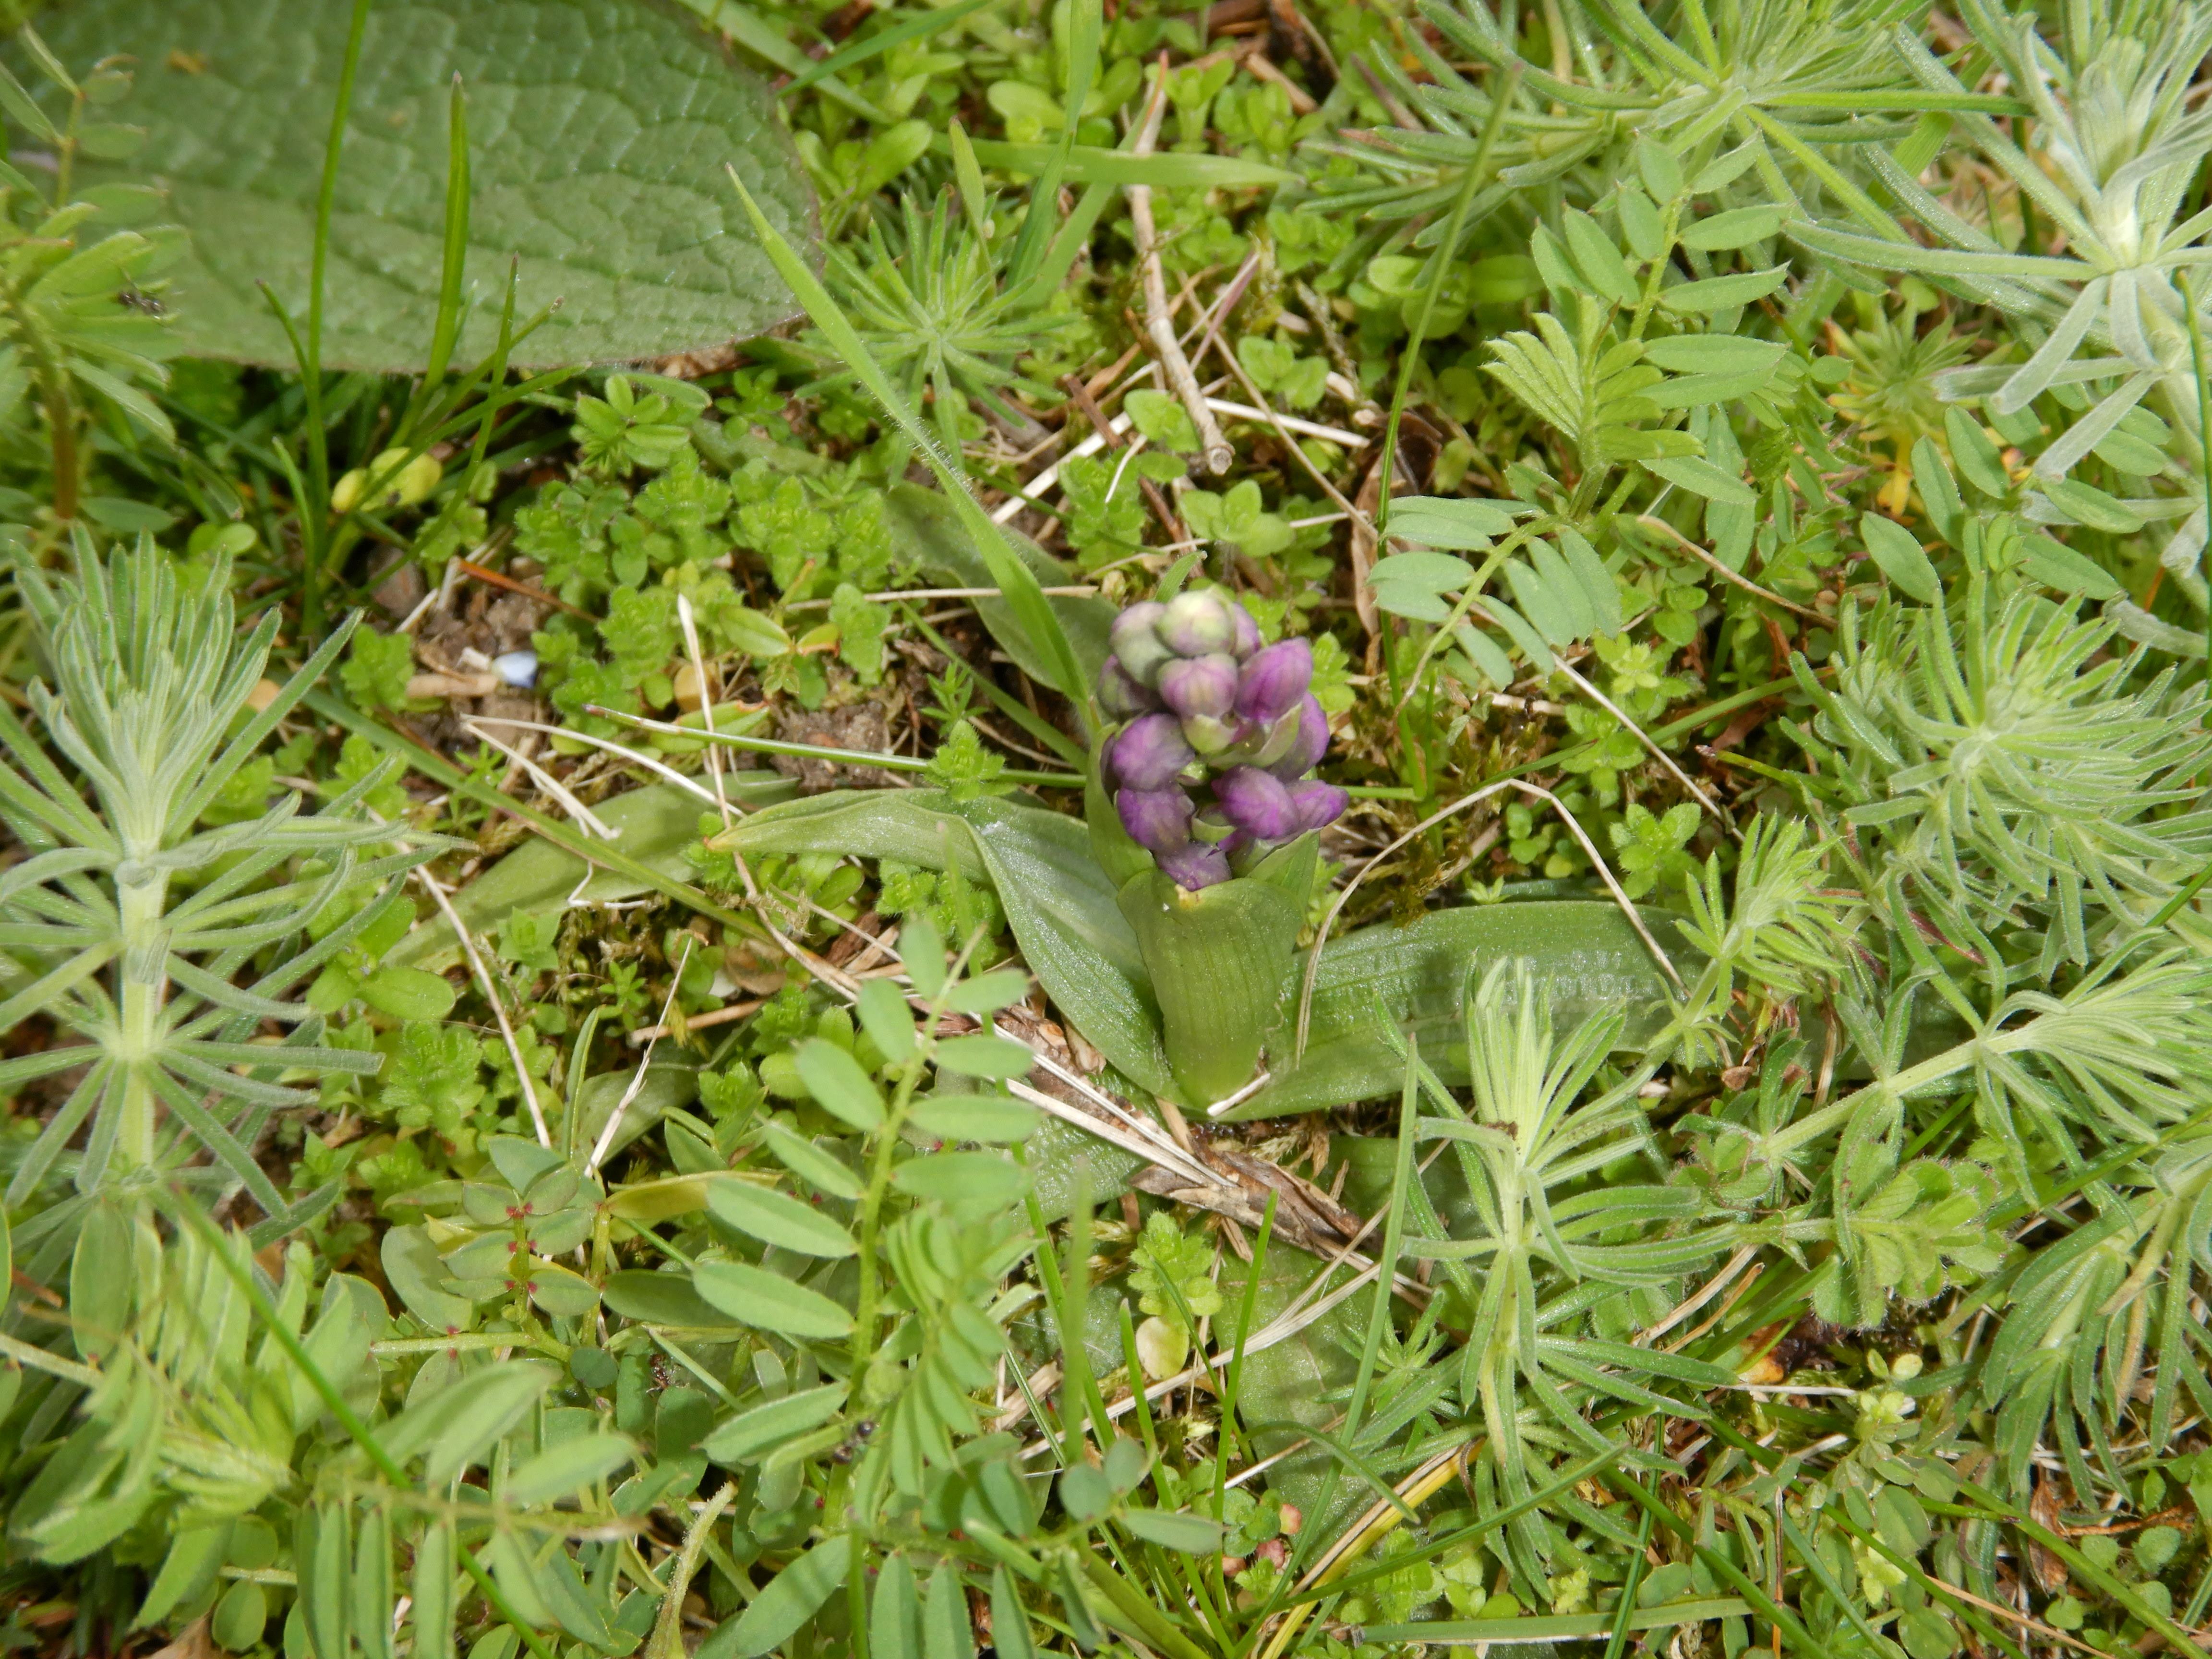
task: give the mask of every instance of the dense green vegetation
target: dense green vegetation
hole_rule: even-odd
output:
[[[1340,1659],[1510,1643],[1674,1659],[2192,1651],[2212,1598],[2212,731],[2207,722],[2212,4],[1626,0],[967,0],[784,7],[761,0],[13,0],[0,65],[0,1650],[338,1659],[1130,1653],[1184,1659]]]

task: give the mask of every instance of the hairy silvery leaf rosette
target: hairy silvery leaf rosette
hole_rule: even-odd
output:
[[[1097,690],[1100,708],[1115,721],[1097,749],[1089,817],[1100,861],[1119,884],[1119,904],[1135,933],[1162,1011],[1165,1049],[1179,1085],[1197,1103],[1217,1102],[1245,1086],[1257,1073],[1270,1032],[1279,1024],[1317,863],[1315,833],[1345,811],[1346,792],[1309,775],[1329,742],[1326,717],[1311,689],[1312,649],[1302,638],[1263,647],[1258,624],[1235,599],[1212,591],[1133,605],[1115,620]]]

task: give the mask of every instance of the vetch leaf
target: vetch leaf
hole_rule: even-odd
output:
[[[696,1293],[688,1277],[677,1273],[630,1268],[611,1274],[601,1295],[605,1307],[620,1316],[642,1324],[684,1328],[727,1328],[729,1321]]]
[[[1131,1534],[1167,1548],[1188,1553],[1200,1553],[1219,1549],[1224,1532],[1218,1523],[1200,1516],[1148,1509],[1131,1509],[1121,1516],[1122,1524]]]
[[[754,1458],[832,1419],[842,1408],[848,1390],[844,1383],[836,1382],[755,1406],[720,1425],[703,1443],[702,1449],[716,1462],[733,1464]]]
[[[526,1461],[509,1475],[505,1490],[507,1502],[524,1505],[544,1504],[565,1497],[618,1470],[633,1459],[636,1448],[625,1436],[608,1433],[592,1433],[557,1443]]]
[[[2121,598],[2126,591],[2117,580],[2086,556],[2048,537],[2030,534],[2021,539],[2023,568],[2038,581],[2063,592],[2082,594],[2093,599],[2106,600]]]
[[[708,1189],[708,1208],[717,1218],[764,1243],[808,1255],[835,1258],[854,1255],[859,1248],[843,1227],[795,1197],[732,1176],[714,1179]]]
[[[399,373],[418,370],[433,334],[442,266],[450,83],[462,78],[471,117],[472,180],[462,358],[492,349],[510,254],[520,252],[518,315],[562,302],[549,321],[514,348],[517,367],[628,361],[711,345],[762,331],[796,313],[721,172],[730,161],[787,238],[811,234],[812,191],[767,90],[678,15],[628,0],[441,0],[435,6],[377,6],[369,15],[335,206],[323,365]],[[189,354],[291,367],[293,349],[255,285],[265,280],[293,316],[304,316],[323,147],[352,9],[283,0],[83,0],[52,19],[51,44],[70,62],[125,54],[137,59],[131,89],[104,113],[148,131],[131,173],[161,179],[191,243],[173,277],[192,303],[178,308],[173,342]]]
[[[1875,513],[1863,514],[1859,526],[1869,556],[1893,586],[1920,602],[1937,605],[1943,599],[1941,580],[1917,539],[1901,526]]]
[[[1644,460],[1646,469],[1666,481],[1706,499],[1728,504],[1748,507],[1755,504],[1756,497],[1748,487],[1710,461],[1696,455]]]
[[[1780,229],[1785,213],[1779,206],[1753,206],[1729,210],[1698,221],[1682,228],[1681,241],[1689,248],[1708,252],[1733,249],[1771,237]]]
[[[920,1601],[911,1565],[903,1553],[895,1552],[886,1557],[880,1570],[870,1607],[870,1640],[872,1651],[885,1659],[924,1659]]]
[[[1023,1170],[1000,1154],[977,1152],[951,1152],[927,1155],[900,1164],[892,1171],[892,1185],[915,1197],[957,1203],[1007,1203],[1018,1198],[1028,1183]]]
[[[1662,289],[1658,298],[1662,307],[1679,313],[1705,313],[1727,310],[1753,303],[1778,291],[1788,280],[1790,267],[1784,264],[1759,270],[1690,281]]]
[[[897,987],[887,980],[870,980],[862,984],[856,1004],[862,1027],[884,1058],[894,1064],[905,1060],[915,1052],[915,1038],[914,1018]]]
[[[816,1103],[855,1129],[866,1133],[879,1127],[884,1120],[882,1098],[872,1080],[850,1054],[824,1038],[811,1038],[796,1051],[793,1059],[800,1078]]]
[[[424,1463],[423,1480],[431,1487],[441,1486],[468,1465],[483,1460],[495,1443],[518,1422],[555,1379],[549,1366],[514,1360],[463,1379],[436,1397],[435,1431]]]
[[[702,1261],[693,1270],[694,1286],[707,1302],[746,1326],[800,1340],[836,1340],[851,1334],[851,1313],[829,1297],[759,1267],[732,1261]]]
[[[1024,1078],[1036,1062],[1035,1054],[1022,1042],[987,1034],[951,1037],[938,1043],[933,1059],[939,1068],[962,1075],[997,1079]]]
[[[781,1571],[730,1626],[729,1646],[723,1648],[721,1631],[708,1638],[708,1645],[730,1659],[757,1659],[775,1650],[817,1611],[845,1581],[850,1560],[851,1534],[841,1532],[820,1543]]]
[[[824,1194],[849,1200],[860,1198],[863,1188],[853,1171],[830,1154],[781,1124],[771,1121],[763,1126],[763,1138],[770,1152],[787,1170]]]
[[[1036,1109],[1015,1100],[985,1095],[944,1095],[919,1102],[909,1113],[909,1120],[927,1133],[945,1140],[1004,1143],[1024,1140],[1035,1133],[1042,1120]]]

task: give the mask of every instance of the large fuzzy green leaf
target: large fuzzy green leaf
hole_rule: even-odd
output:
[[[644,0],[384,0],[370,11],[332,221],[325,366],[405,372],[421,368],[433,333],[442,260],[450,82],[460,76],[468,105],[473,191],[465,293],[473,307],[460,336],[463,361],[493,349],[510,254],[520,255],[520,314],[561,301],[561,309],[514,353],[523,366],[637,360],[757,334],[796,313],[723,173],[731,164],[787,238],[807,244],[815,232],[813,193],[766,89],[694,25]],[[171,215],[191,233],[191,248],[175,277],[178,343],[187,354],[289,366],[294,353],[256,284],[265,282],[295,317],[306,313],[316,200],[351,9],[341,0],[82,0],[41,21],[59,56],[78,67],[116,53],[137,59],[136,88],[103,116],[147,128],[146,146],[118,177],[155,177],[169,187]]]

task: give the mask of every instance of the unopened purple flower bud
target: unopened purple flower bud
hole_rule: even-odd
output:
[[[1239,671],[1234,659],[1223,653],[1176,659],[1165,663],[1159,671],[1157,685],[1161,700],[1178,715],[1220,717],[1228,714],[1240,693]]]
[[[1262,769],[1247,766],[1232,769],[1216,781],[1215,792],[1223,811],[1232,824],[1257,839],[1270,842],[1289,839],[1301,830],[1298,812],[1283,783]]]
[[[1193,803],[1181,788],[1171,787],[1156,790],[1121,789],[1115,796],[1115,807],[1123,827],[1135,842],[1157,854],[1172,852],[1189,842]]]
[[[1101,706],[1114,719],[1126,719],[1158,708],[1161,702],[1148,687],[1131,676],[1118,657],[1109,656],[1101,669],[1097,691]]]
[[[1158,637],[1176,654],[1189,658],[1230,651],[1237,633],[1231,613],[1235,607],[1211,592],[1183,592],[1168,604],[1157,624]]]
[[[1165,789],[1194,757],[1173,715],[1163,713],[1141,715],[1115,738],[1109,745],[1106,757],[1111,775],[1121,787],[1139,790]]]
[[[1232,653],[1241,663],[1261,648],[1262,641],[1257,623],[1241,603],[1231,603],[1229,608],[1235,636],[1231,649]]]
[[[1155,601],[1146,601],[1132,606],[1116,617],[1109,632],[1113,654],[1120,661],[1125,672],[1138,684],[1150,687],[1160,665],[1172,654],[1159,635],[1157,627],[1169,608]]]
[[[1316,764],[1326,753],[1330,734],[1326,715],[1316,696],[1309,693],[1300,705],[1297,736],[1290,748],[1269,769],[1277,777],[1286,781],[1299,777]]]
[[[1207,715],[1195,715],[1182,719],[1180,728],[1183,738],[1198,755],[1209,757],[1220,755],[1239,739],[1242,723]]]
[[[1228,855],[1217,847],[1194,842],[1173,852],[1156,856],[1159,868],[1186,890],[1197,890],[1231,879]]]
[[[1349,796],[1343,788],[1316,780],[1306,780],[1289,785],[1286,792],[1298,818],[1298,829],[1301,833],[1323,828],[1340,817],[1349,805]]]
[[[1255,653],[1245,663],[1238,677],[1234,708],[1240,715],[1269,724],[1294,708],[1307,694],[1314,672],[1311,646],[1304,638],[1288,639]]]

